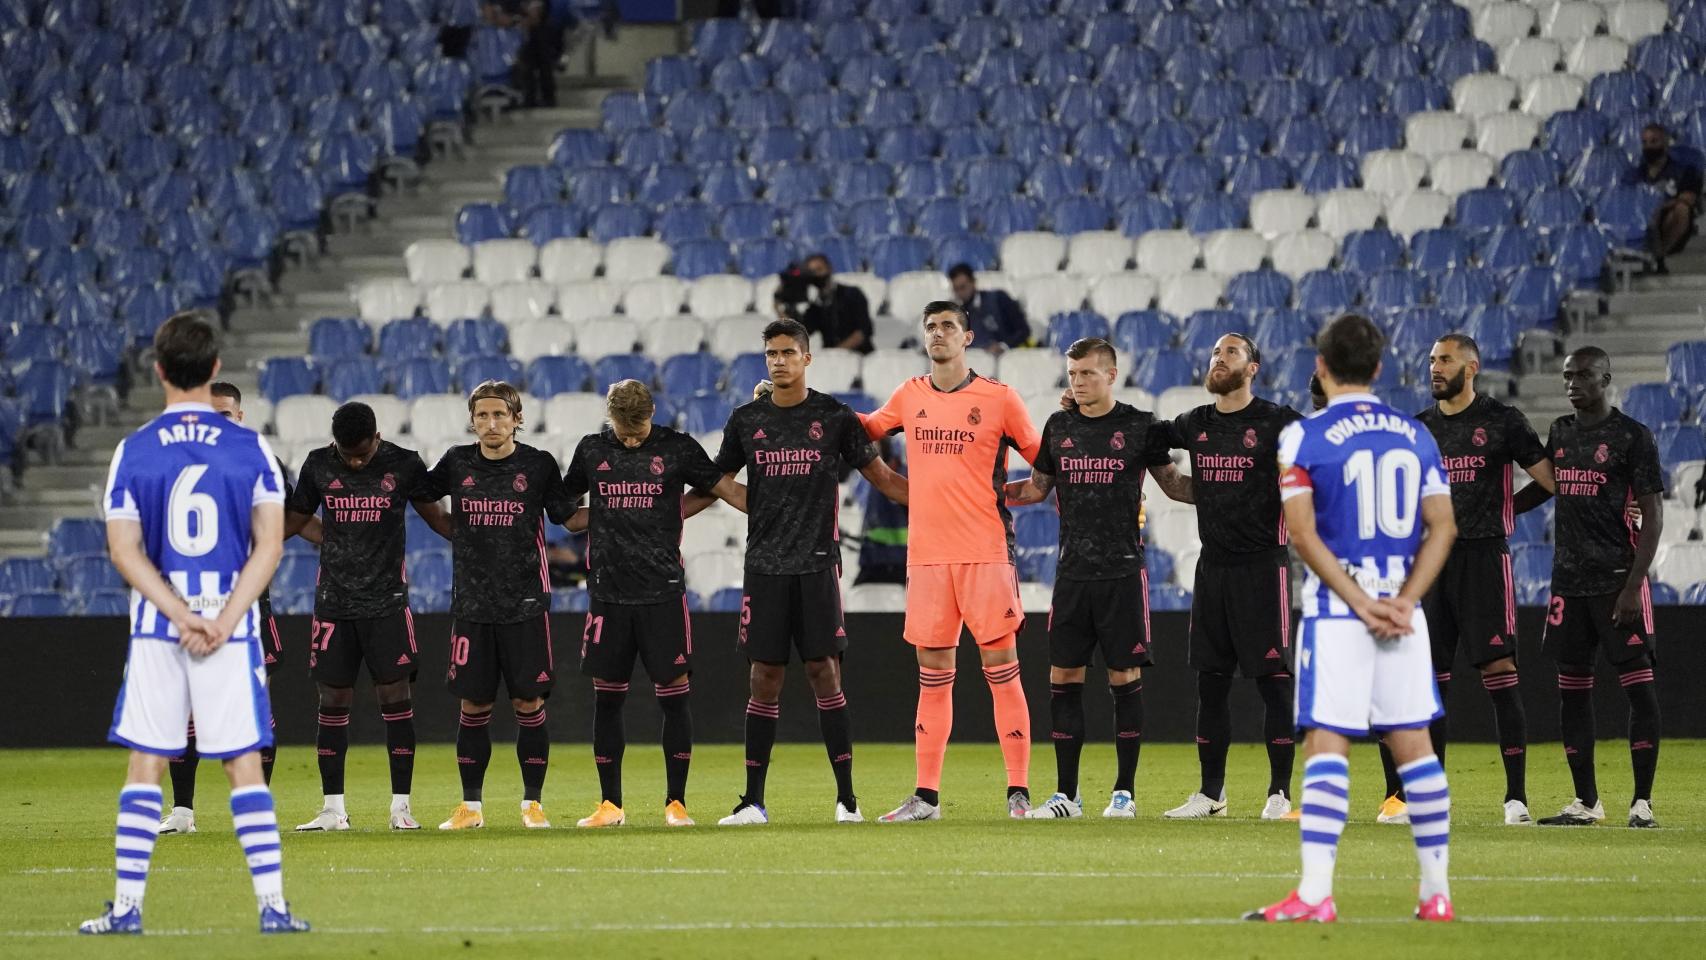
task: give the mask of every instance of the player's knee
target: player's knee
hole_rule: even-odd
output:
[[[680,693],[680,688],[687,688],[689,681],[689,675],[682,674],[664,683],[654,685],[656,692],[661,695]]]
[[[347,708],[353,704],[354,693],[352,687],[335,687],[322,684],[319,688],[319,702],[322,707],[341,708]]]
[[[939,648],[915,647],[917,662],[921,668],[936,670],[950,670],[954,668],[956,651],[952,648]]]
[[[392,682],[376,685],[376,697],[381,705],[387,705],[410,699],[411,695],[410,684],[408,680],[400,680]]]
[[[821,698],[840,692],[841,684],[839,661],[834,657],[807,661],[805,665],[808,681],[815,695]]]
[[[541,709],[545,704],[544,698],[534,698],[528,699],[512,698],[512,706],[515,712],[519,714],[524,713],[534,713]]]
[[[1288,674],[1278,674],[1258,678],[1256,685],[1259,694],[1266,704],[1289,704],[1292,699],[1294,683],[1293,678]]]
[[[1517,666],[1513,657],[1504,657],[1485,664],[1480,667],[1481,672],[1484,677],[1517,672]]]
[[[1010,664],[1018,661],[1018,656],[1016,646],[1006,638],[992,644],[980,646],[979,653],[981,662],[984,667],[992,667]],[[950,666],[952,661],[950,656],[949,661]]]
[[[1083,683],[1086,676],[1086,670],[1082,667],[1072,668],[1050,666],[1050,684],[1077,683]],[[1116,671],[1110,671],[1110,678],[1114,675]]]
[[[1119,687],[1138,681],[1142,676],[1142,668],[1133,668],[1126,670],[1108,670],[1108,676],[1110,687]],[[1081,680],[1083,676],[1083,670],[1078,671]]]
[[[472,715],[480,715],[489,713],[493,710],[494,704],[490,702],[479,703],[463,699],[461,702],[460,707],[462,713]]]
[[[753,663],[750,674],[750,690],[752,699],[762,703],[778,703],[786,671],[776,665]]]

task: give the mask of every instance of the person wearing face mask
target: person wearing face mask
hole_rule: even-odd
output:
[[[1647,240],[1649,250],[1656,257],[1659,273],[1666,273],[1665,258],[1682,250],[1693,234],[1702,185],[1702,172],[1697,164],[1673,150],[1668,129],[1654,122],[1642,131],[1642,152],[1640,161],[1630,172],[1627,179],[1630,184],[1652,186],[1661,191],[1665,198],[1654,213]]]
[[[1025,346],[1032,342],[1032,331],[1022,308],[1012,296],[1002,290],[979,290],[974,272],[968,264],[960,263],[950,268],[947,274],[953,291],[953,297],[966,311],[974,334],[995,354],[1009,348]]]
[[[868,353],[873,350],[873,327],[868,299],[857,287],[836,283],[829,257],[819,253],[808,256],[799,269],[791,268],[783,273],[774,299],[777,318],[798,320],[810,333],[819,335],[824,346]]]

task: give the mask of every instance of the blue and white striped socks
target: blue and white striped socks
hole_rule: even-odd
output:
[[[267,785],[236,788],[230,794],[234,828],[244,851],[251,874],[255,894],[260,908],[270,907],[281,912],[286,909],[282,888],[281,844],[272,796]]]
[[[1345,826],[1349,805],[1348,796],[1349,772],[1346,758],[1330,754],[1320,754],[1307,759],[1304,766],[1302,786],[1301,832],[1302,877],[1297,890],[1299,898],[1310,904],[1317,904],[1331,896],[1337,844]]]
[[[1431,754],[1398,768],[1407,800],[1409,817],[1421,872],[1420,897],[1425,901],[1436,895],[1449,896],[1447,873],[1449,861],[1450,797],[1445,773],[1437,757]]]
[[[127,784],[121,789],[115,841],[116,885],[113,910],[115,917],[126,914],[142,905],[152,853],[156,844],[162,812],[163,796],[161,787],[156,784]]]

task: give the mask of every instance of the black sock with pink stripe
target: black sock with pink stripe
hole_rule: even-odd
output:
[[[1447,710],[1429,726],[1429,733],[1435,755],[1443,768],[1445,761],[1449,729],[1448,725],[1449,710]],[[1452,675],[1449,671],[1435,673],[1435,678],[1441,705],[1447,703]]]
[[[1483,675],[1482,682],[1493,703],[1498,739],[1507,782],[1505,801],[1517,800],[1526,804],[1526,718],[1522,703],[1518,672],[1511,671]]]
[[[655,691],[663,717],[661,741],[665,759],[666,777],[666,801],[684,801],[692,752],[693,733],[689,699],[691,682],[683,680],[670,686],[655,685]]]
[[[1629,739],[1634,781],[1633,801],[1651,800],[1660,744],[1660,715],[1653,667],[1650,659],[1644,655],[1635,661],[1620,668],[1620,682],[1630,704]]]
[[[779,703],[764,703],[750,698],[746,707],[745,726],[745,748],[746,788],[742,799],[746,802],[762,807],[768,769],[775,741],[779,716]]]
[[[460,715],[456,749],[456,755],[465,803],[483,801],[483,782],[490,760],[492,751],[489,727],[491,716],[490,710],[480,713],[470,713],[464,710]]]
[[[1086,734],[1082,697],[1084,683],[1051,683],[1050,696],[1051,731],[1057,769],[1057,791],[1068,798],[1076,798],[1079,793],[1079,779],[1082,748]]]
[[[1116,775],[1112,789],[1132,792],[1141,751],[1141,736],[1144,719],[1143,685],[1140,679],[1126,684],[1111,686],[1114,705],[1115,727]]]
[[[1594,733],[1595,723],[1593,701],[1594,678],[1590,667],[1560,666],[1558,672],[1560,696],[1560,722],[1562,739],[1577,798],[1590,809],[1599,802],[1594,764]]]
[[[345,763],[348,747],[349,706],[337,707],[321,706],[318,715],[317,752],[323,793],[328,796],[342,795],[345,791]]]
[[[816,698],[821,732],[837,787],[837,800],[851,811],[857,811],[857,801],[853,785],[851,724],[849,711],[844,691],[838,691],[829,696]]]
[[[170,759],[169,770],[173,791],[173,806],[193,809],[195,797],[195,780],[199,763],[195,730],[193,722],[188,725],[186,750],[180,755]]]
[[[276,746],[268,746],[260,749],[259,751],[264,783],[269,787],[276,758]],[[271,717],[269,727],[276,741],[276,717]]]
[[[537,710],[530,712],[515,711],[515,718],[517,725],[516,753],[524,786],[524,800],[534,802],[542,800],[542,790],[548,769],[549,747],[549,738],[546,709],[542,704]]]
[[[1264,736],[1270,767],[1269,797],[1277,793],[1291,799],[1290,784],[1295,762],[1295,716],[1293,704],[1294,677],[1287,672],[1257,678],[1256,687],[1264,703]]]
[[[381,704],[380,708],[386,729],[386,740],[392,795],[406,795],[412,792],[412,778],[417,740],[411,699],[406,698],[389,704]]]
[[[629,683],[594,680],[594,707],[593,740],[594,757],[601,788],[601,799],[621,808],[623,800],[622,779],[622,766],[625,749],[625,730],[623,710],[629,689]]]
[[[1209,798],[1218,800],[1224,792],[1227,759],[1231,735],[1230,698],[1232,677],[1225,675],[1203,672],[1198,674],[1198,707],[1196,740],[1201,771],[1201,793]]]

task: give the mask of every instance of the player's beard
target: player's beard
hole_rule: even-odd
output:
[[[1249,369],[1211,368],[1204,385],[1211,394],[1224,396],[1239,391],[1249,384]]]
[[[1436,400],[1448,399],[1459,395],[1465,385],[1467,370],[1460,370],[1458,374],[1441,384],[1430,380],[1431,395]]]

